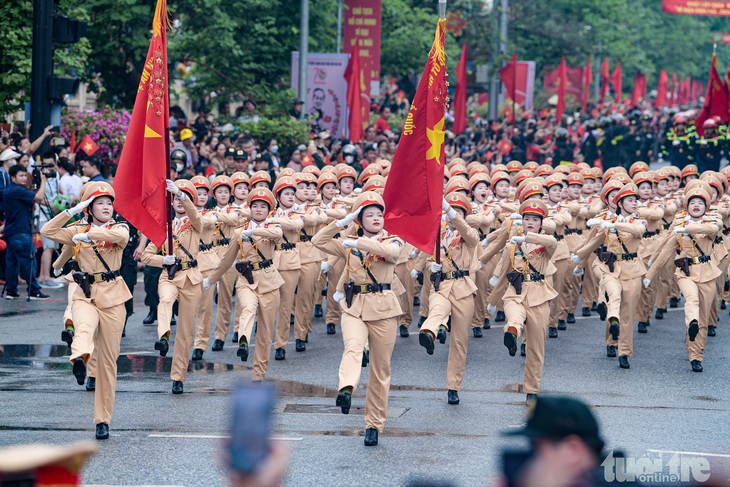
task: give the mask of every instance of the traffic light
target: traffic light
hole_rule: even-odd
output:
[[[34,0],[32,61],[31,82],[31,126],[30,135],[32,140],[38,138],[50,122],[52,105],[61,103],[65,95],[74,94],[78,91],[80,80],[74,77],[59,77],[53,76],[53,54],[54,46],[71,44],[79,42],[85,35],[88,23],[55,14],[57,2],[53,0]],[[39,152],[47,151],[48,145],[47,139],[41,147]]]

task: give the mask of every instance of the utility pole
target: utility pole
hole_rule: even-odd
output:
[[[497,44],[496,49],[500,56],[504,59],[507,49],[508,21],[507,12],[508,14],[508,0],[500,0],[500,13],[499,18],[495,17],[498,23],[499,37]],[[500,86],[500,82],[496,69],[491,73],[491,78],[489,92],[488,119],[492,120],[496,119],[498,110]]]
[[[53,51],[53,34],[52,29],[54,5],[54,0],[35,0],[33,15],[32,66],[31,73],[30,140],[34,140],[41,136],[44,130],[50,123],[51,104],[48,95],[48,81],[52,75]],[[48,149],[49,141],[45,140],[37,152],[42,153]]]
[[[339,54],[341,53],[341,44],[343,24],[342,22],[343,10],[343,0],[338,0],[337,21],[337,36],[336,53]]]
[[[308,51],[309,25],[309,0],[301,0],[300,42],[299,63],[299,91],[298,95],[300,100],[304,101],[301,114],[302,119],[306,118],[308,105],[307,100],[307,83]]]

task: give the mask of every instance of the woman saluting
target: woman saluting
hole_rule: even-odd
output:
[[[334,221],[315,235],[312,240],[313,244],[323,252],[343,258],[345,262],[345,269],[339,283],[344,285],[344,293],[338,289],[337,297],[342,310],[342,329],[344,349],[339,371],[339,391],[336,403],[345,415],[349,413],[351,397],[359,382],[363,350],[368,342],[370,346],[370,372],[366,398],[366,433],[364,442],[366,446],[378,445],[378,435],[383,429],[386,417],[390,379],[391,357],[396,337],[397,319],[402,313],[398,298],[391,287],[395,280],[395,269],[403,243],[400,239],[383,231],[385,205],[381,196],[374,192],[363,192],[353,203],[353,212],[342,219]],[[344,230],[357,220],[359,228]],[[334,239],[341,232],[346,236],[344,240]]]
[[[41,228],[42,235],[59,243],[74,246],[74,257],[81,271],[74,272],[73,279],[79,285],[73,298],[72,314],[75,330],[70,359],[73,365],[73,372],[79,385],[83,385],[86,378],[86,365],[93,354],[97,357],[94,418],[97,439],[109,438],[109,425],[113,412],[117,375],[117,359],[119,354],[121,337],[126,315],[125,302],[132,297],[119,272],[123,251],[129,239],[129,230],[126,224],[117,223],[112,219],[115,194],[113,188],[107,182],[90,182],[82,192],[85,199],[74,207],[59,214]],[[85,210],[87,214],[86,223],[80,222],[63,228],[71,218]]]

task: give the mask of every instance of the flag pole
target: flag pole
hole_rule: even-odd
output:
[[[515,102],[517,89],[516,82],[516,78],[517,62],[516,51],[514,58],[515,62],[513,68],[513,80],[512,103],[513,125],[513,132],[516,128],[516,111]]]
[[[171,163],[170,156],[171,152],[170,143],[170,124],[169,119],[170,97],[169,82],[167,84],[165,119],[164,120],[165,163],[166,180],[171,179]],[[165,191],[166,195],[167,245],[167,255],[174,255],[172,228],[172,196],[170,192]],[[167,52],[167,41],[166,32],[168,27],[166,3],[165,1],[162,19],[162,34],[164,37],[164,42],[165,52]],[[169,80],[169,74],[167,65],[165,68],[165,78]]]
[[[435,251],[434,255],[436,264],[441,264],[441,252],[440,254],[441,246],[441,223],[439,222],[436,239]],[[445,19],[446,17],[447,0],[439,0],[439,19]],[[446,157],[439,154],[438,157]],[[445,160],[441,162],[445,165]],[[442,151],[443,154],[443,148]]]

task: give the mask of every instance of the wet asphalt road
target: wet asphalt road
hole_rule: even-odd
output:
[[[291,447],[292,457],[286,485],[403,485],[417,478],[463,486],[488,484],[500,473],[500,450],[525,446],[525,440],[501,437],[499,432],[523,424],[527,410],[521,390],[523,358],[509,356],[502,343],[501,328],[485,329],[483,338],[470,337],[468,362],[459,406],[446,405],[445,376],[448,346],[438,344],[432,357],[419,345],[413,324],[410,338],[397,338],[394,354],[388,420],[378,448],[363,447],[366,368],[349,415],[342,415],[334,404],[342,342],[340,331],[334,336],[326,336],[324,322],[317,318],[305,353],[295,353],[292,337],[285,362],[273,362],[273,350],[267,378],[279,388],[273,435]],[[580,318],[556,339],[548,339],[541,394],[571,394],[586,401],[598,417],[609,449],[622,449],[630,462],[643,456],[667,463],[674,455],[689,462],[707,458],[715,474],[730,463],[730,381],[730,318],[724,310],[716,338],[708,338],[703,373],[692,373],[684,347],[684,322],[681,308],[669,311],[663,321],[653,320],[647,335],[636,334],[631,370],[619,370],[617,360],[605,357],[604,326],[594,313],[592,318]],[[152,349],[157,327],[141,325],[146,312],[140,283],[119,362],[119,381],[110,439],[100,443],[101,452],[90,461],[83,477],[86,485],[228,486],[221,455],[230,420],[229,394],[238,382],[251,380],[250,362],[241,364],[229,339],[223,352],[206,352],[203,363],[191,365],[183,396],[172,396],[169,375],[172,351],[164,360]],[[49,302],[0,301],[0,446],[31,442],[66,443],[93,438],[93,394],[76,385],[68,359],[69,349],[59,341],[66,290],[53,292]]]

